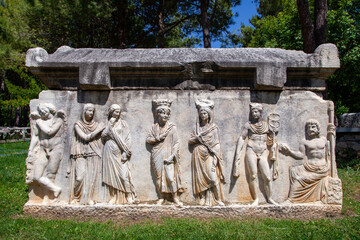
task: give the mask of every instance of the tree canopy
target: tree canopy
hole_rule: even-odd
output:
[[[24,67],[24,62],[26,50],[32,47],[41,47],[51,53],[61,46],[66,45],[76,48],[104,48],[193,47],[201,42],[201,36],[205,47],[209,47],[210,40],[223,37],[222,33],[233,23],[233,18],[232,6],[240,4],[240,0],[203,0],[195,1],[183,0],[179,1],[171,0],[106,0],[102,1],[88,0],[0,0],[0,102],[1,106],[0,125],[10,125],[21,126],[28,125],[29,99],[36,98],[39,92],[46,87],[28,71]]]
[[[326,41],[337,45],[341,61],[341,67],[328,81],[328,95],[335,103],[338,114],[349,111],[360,111],[360,71],[360,51],[359,47],[360,35],[359,19],[360,0],[256,0],[258,15],[252,18],[250,27],[238,22],[240,33],[228,33],[229,25],[234,24],[232,7],[240,4],[241,0],[159,0],[105,0],[101,1],[89,0],[0,0],[0,125],[19,125],[23,126],[28,124],[29,99],[35,98],[44,87],[42,83],[24,68],[25,53],[28,48],[39,46],[51,53],[64,44],[78,49],[87,47],[100,48],[194,47],[198,45],[211,48],[211,40],[223,41],[223,47],[277,47],[287,49],[303,50],[310,52],[319,44]],[[314,45],[306,50],[306,34],[313,35]],[[304,34],[305,24],[309,24],[311,31]],[[326,16],[319,14],[317,9],[325,10]],[[303,19],[299,11],[305,11],[307,18]],[[316,35],[320,33],[321,41],[316,40]],[[326,33],[321,26],[326,23]]]
[[[328,81],[328,97],[335,102],[336,110],[338,115],[345,112],[360,112],[360,95],[358,94],[360,90],[360,31],[360,0],[328,0],[327,23],[327,37],[326,42],[333,43],[338,47],[341,64],[341,68],[332,75]],[[261,0],[259,3],[258,12],[263,13],[254,17],[250,20],[252,26],[240,25],[240,34],[230,34],[226,44],[236,47],[266,47],[303,50],[303,39],[301,31],[301,24],[296,0],[281,0],[282,6],[278,12],[273,10],[280,0]],[[310,6],[311,15],[314,15],[314,8]],[[267,7],[260,11],[261,4]],[[309,1],[311,6],[313,6],[314,1]]]

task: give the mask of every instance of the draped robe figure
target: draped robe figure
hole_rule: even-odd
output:
[[[327,204],[328,179],[330,167],[328,163],[323,164],[321,163],[310,163],[305,157],[303,165],[293,167],[290,171],[290,183],[291,183],[289,195],[289,201],[296,203],[315,202],[320,201]]]
[[[159,192],[164,193],[175,193],[181,189],[180,169],[179,158],[179,143],[176,126],[174,123],[167,122],[165,126],[161,131],[159,124],[154,124],[152,128],[147,137],[147,142],[155,142],[159,135],[164,134],[164,140],[156,142],[153,147],[151,153],[151,164],[156,177],[158,179],[157,184],[157,188]],[[175,156],[175,160],[173,164],[165,164],[163,159],[168,159],[172,154]]]
[[[306,130],[307,138],[303,139],[300,144],[299,151],[292,150],[284,143],[280,144],[280,149],[285,155],[289,155],[299,160],[303,160],[303,165],[295,166],[290,169],[290,182],[289,201],[294,203],[317,202],[327,203],[328,189],[328,183],[330,175],[330,160],[329,141],[324,137],[320,137],[320,126],[318,121],[310,118],[306,123]]]
[[[80,121],[76,122],[74,126],[74,133],[73,142],[71,150],[71,171],[71,181],[70,188],[71,190],[70,203],[91,204],[98,202],[99,189],[101,185],[101,176],[100,176],[102,148],[101,137],[100,133],[103,129],[98,123],[93,120],[94,109],[94,105],[90,104],[86,104]],[[90,114],[90,116],[85,116],[86,114]]]
[[[197,121],[195,129],[191,135],[189,142],[189,144],[194,145],[192,156],[193,182],[193,191],[196,196],[200,197],[200,205],[210,205],[215,202],[220,205],[224,205],[223,202],[224,200],[221,187],[221,181],[224,181],[223,170],[223,161],[220,146],[219,130],[216,124],[213,123],[213,103],[208,100],[198,100],[197,105],[200,117]],[[208,119],[204,120],[201,116],[202,114],[207,115]],[[209,124],[200,124],[205,121]]]
[[[108,123],[102,134],[102,138],[105,143],[102,156],[103,164],[102,182],[106,185],[107,191],[106,201],[112,204],[132,203],[136,197],[135,193],[135,189],[132,183],[132,179],[130,169],[129,162],[131,155],[130,147],[131,141],[129,128],[126,122],[118,117],[116,117],[119,119],[111,118]],[[116,108],[120,109],[118,104]]]
[[[151,152],[151,163],[154,174],[156,178],[156,186],[160,196],[158,203],[159,205],[163,203],[165,195],[171,194],[175,203],[182,206],[177,194],[183,192],[181,184],[180,171],[179,142],[176,125],[168,121],[170,117],[170,111],[171,102],[166,99],[158,99],[153,101],[156,108],[155,113],[158,122],[154,124],[148,134],[146,141],[149,144],[153,145]]]

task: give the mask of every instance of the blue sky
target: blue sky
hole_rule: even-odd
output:
[[[249,20],[252,16],[256,15],[256,4],[252,1],[254,0],[242,0],[241,6],[237,6],[233,8],[233,14],[237,13],[239,15],[236,17],[234,17],[234,20],[235,24],[230,26],[229,30],[230,32],[235,31],[240,27],[240,23],[242,22],[246,25],[250,25]],[[221,44],[221,43],[216,41],[212,41],[212,48],[220,48]]]

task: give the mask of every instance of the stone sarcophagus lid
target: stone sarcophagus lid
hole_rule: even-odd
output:
[[[323,99],[322,92],[326,90],[326,80],[339,66],[338,52],[333,44],[325,44],[318,47],[314,54],[278,49],[94,49],[74,49],[66,46],[60,47],[54,54],[49,54],[42,48],[29,49],[26,56],[26,66],[43,81],[49,90],[41,92],[39,98],[31,101],[31,142],[27,159],[27,172],[26,181],[29,186],[29,199],[23,211],[36,216],[49,217],[136,218],[169,216],[180,217],[227,217],[256,216],[279,217],[317,217],[340,214],[342,202],[342,187],[336,171],[335,146],[334,108],[332,102]]]

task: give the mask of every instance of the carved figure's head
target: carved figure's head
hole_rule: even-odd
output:
[[[42,119],[46,119],[50,117],[50,114],[53,115],[56,113],[56,109],[54,105],[50,103],[40,103],[37,107],[37,109]]]
[[[167,99],[157,99],[152,101],[155,108],[155,114],[159,124],[165,124],[170,118],[171,112],[171,108],[172,101],[170,101]]]
[[[94,104],[88,103],[84,105],[83,114],[83,120],[87,122],[88,122],[92,121],[94,116],[95,108]]]
[[[200,99],[202,100],[197,99],[195,102],[196,107],[198,110],[199,118],[199,122],[202,123],[209,122],[207,123],[212,123],[213,119],[213,116],[214,102],[210,100],[206,99]]]
[[[252,120],[256,120],[256,121],[260,119],[262,115],[263,109],[263,105],[259,103],[250,103],[250,107],[251,117],[254,119]]]
[[[117,104],[112,104],[109,109],[109,118],[116,118],[116,119],[120,118],[121,111],[121,107]]]
[[[317,120],[313,119],[308,119],[306,122],[306,134],[311,138],[319,137],[320,135],[320,124]]]

